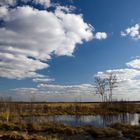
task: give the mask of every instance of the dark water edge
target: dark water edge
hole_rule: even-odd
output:
[[[124,137],[118,138],[119,137],[115,138],[95,138],[91,136],[87,135],[75,135],[73,136],[64,136],[63,135],[62,140],[132,140],[132,139]]]
[[[31,140],[35,139],[34,140],[134,140],[129,138],[124,137],[118,138],[119,137],[115,138],[95,138],[89,135],[76,134],[78,135],[69,136],[65,136],[67,135],[63,136],[61,135],[56,137],[52,136],[51,136],[46,139],[44,138],[42,139],[42,137],[39,138],[39,137],[36,139],[36,137],[35,137]],[[20,137],[0,137],[0,140],[23,140],[23,138],[20,139]]]

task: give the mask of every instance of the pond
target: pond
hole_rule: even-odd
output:
[[[105,127],[110,124],[119,122],[120,123],[125,123],[133,125],[139,125],[140,121],[140,114],[135,113],[135,114],[124,113],[124,114],[106,116],[96,115],[83,115],[79,116],[73,115],[62,115],[46,116],[36,116],[28,117],[24,117],[23,120],[30,122],[55,122],[67,124],[74,126],[91,125],[98,127]]]

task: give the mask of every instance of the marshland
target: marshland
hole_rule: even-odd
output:
[[[59,140],[68,139],[110,139],[131,139],[138,139],[140,136],[140,102],[128,102],[124,101],[108,102],[95,102],[97,103],[89,102],[61,102],[57,103],[37,102],[14,102],[7,98],[1,98],[0,107],[0,139],[29,139],[48,140],[52,140],[61,139]]]

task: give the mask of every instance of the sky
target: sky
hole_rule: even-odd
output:
[[[95,94],[94,78],[97,76],[103,77],[108,74],[113,72],[119,80],[118,87],[113,92],[113,96],[114,100],[140,100],[140,17],[140,7],[139,9],[140,1],[138,0],[85,0],[87,1],[81,0],[0,0],[0,96],[10,96],[15,100],[29,101],[33,98],[37,101],[99,101],[100,97]]]

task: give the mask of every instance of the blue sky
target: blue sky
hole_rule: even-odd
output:
[[[8,1],[2,0],[0,3],[0,49],[1,53],[0,58],[1,62],[0,69],[0,90],[1,96],[6,95],[12,96],[16,99],[27,99],[35,93],[37,94],[36,99],[41,100],[46,98],[50,101],[71,101],[78,100],[82,97],[82,101],[87,101],[98,100],[98,97],[94,97],[94,89],[92,85],[94,82],[94,77],[97,73],[102,75],[109,70],[115,72],[118,77],[124,75],[123,83],[117,91],[121,96],[118,98],[131,99],[135,95],[134,101],[140,99],[138,92],[140,83],[139,79],[140,75],[140,61],[139,57],[140,49],[140,24],[140,7],[139,9],[140,1],[138,0],[88,0],[85,1],[81,0],[56,0],[52,1],[46,0],[24,0],[14,1],[16,0]],[[131,89],[125,89],[128,85],[132,86]],[[60,93],[66,93],[65,95]]]

